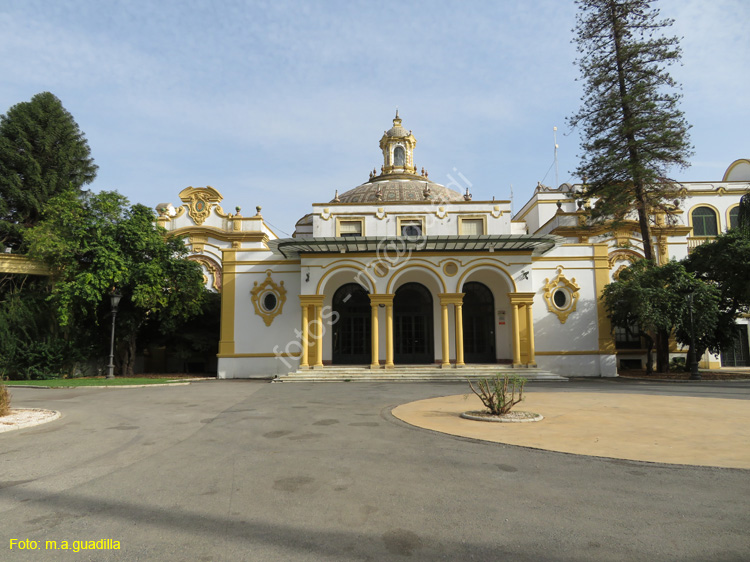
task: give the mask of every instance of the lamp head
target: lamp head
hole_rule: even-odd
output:
[[[122,296],[120,293],[115,290],[110,294],[111,304],[113,309],[117,309]]]

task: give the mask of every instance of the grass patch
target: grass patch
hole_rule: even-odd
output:
[[[169,378],[123,378],[119,377],[112,379],[100,378],[97,377],[93,378],[54,379],[42,380],[32,380],[4,381],[3,384],[10,386],[31,386],[54,387],[75,387],[98,386],[119,386],[138,385],[161,384],[179,382]]]

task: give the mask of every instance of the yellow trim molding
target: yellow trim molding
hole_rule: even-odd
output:
[[[191,261],[194,261],[206,268],[213,278],[212,286],[217,292],[221,292],[222,284],[222,276],[221,265],[214,259],[205,255],[191,255],[186,258]]]
[[[222,285],[221,300],[221,320],[219,350],[218,357],[230,357],[234,355],[235,347],[235,312],[236,290],[236,267],[235,263],[236,255],[236,251],[232,249],[223,249],[223,264]]]
[[[52,273],[48,265],[42,262],[32,260],[26,256],[9,254],[0,254],[0,273],[50,276]]]
[[[359,223],[359,232],[356,236],[365,236],[365,221],[363,217],[336,217],[335,232],[336,237],[341,237],[341,223],[344,222]]]
[[[419,222],[421,230],[421,236],[427,235],[425,228],[425,217],[420,215],[405,215],[397,217],[397,236],[402,236],[402,226],[404,222]]]
[[[468,220],[482,220],[482,232],[479,234],[483,235],[487,234],[487,215],[458,215],[458,235],[464,235],[464,222]]]
[[[602,295],[604,288],[610,281],[610,270],[608,258],[608,246],[605,244],[593,244],[594,252],[595,278],[598,326],[598,345],[600,350],[605,350],[605,353],[611,354],[615,352],[614,339],[610,321],[608,316],[602,299]]]
[[[257,242],[266,244],[270,238],[265,232],[257,231],[229,231],[220,229],[216,227],[204,226],[190,226],[180,228],[169,232],[169,234],[181,237],[185,237],[193,235],[197,235],[206,239],[211,238],[226,242]],[[243,250],[247,252],[252,250]]]

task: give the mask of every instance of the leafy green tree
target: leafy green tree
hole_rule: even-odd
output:
[[[647,372],[651,373],[653,366],[651,353],[656,343],[657,351],[657,372],[666,372],[669,368],[669,339],[673,336],[682,344],[691,344],[693,329],[696,337],[696,342],[705,341],[715,329],[719,320],[719,294],[716,288],[698,279],[679,262],[671,261],[658,267],[646,260],[641,260],[620,273],[619,279],[605,287],[602,297],[613,326],[630,330],[637,326],[641,337],[646,340],[648,351]],[[691,305],[693,311],[691,323]]]
[[[167,235],[166,231],[154,224],[154,212],[142,205],[130,206],[126,198],[116,192],[86,193],[80,195],[67,191],[52,199],[45,211],[45,218],[28,233],[29,255],[50,265],[54,272],[49,300],[53,303],[59,325],[99,340],[101,352],[109,348],[110,293],[117,289],[123,296],[117,315],[118,353],[120,372],[126,376],[133,374],[138,332],[148,323],[157,323],[164,332],[174,331],[185,319],[201,312],[206,291],[199,265],[185,259],[187,250],[182,239]]]
[[[83,186],[92,182],[96,175],[97,166],[93,162],[87,141],[72,116],[62,105],[59,99],[49,92],[43,92],[36,95],[28,102],[23,102],[11,107],[5,115],[0,116],[0,242],[17,250],[22,247],[24,231],[40,221],[44,204],[54,196],[66,191],[78,192]]]
[[[59,377],[72,375],[80,369],[81,363],[91,351],[91,343],[84,338],[70,338],[68,333],[57,326],[48,299],[51,284],[46,278],[33,276],[7,275],[0,280],[0,379],[22,380]]]
[[[672,167],[685,168],[692,153],[688,135],[689,126],[678,106],[680,95],[672,93],[677,85],[667,70],[668,66],[679,61],[681,55],[677,37],[661,37],[661,31],[673,24],[672,20],[659,19],[659,11],[651,8],[650,0],[577,0],[578,10],[575,41],[580,54],[577,62],[585,86],[581,109],[568,120],[571,126],[582,127],[582,157],[576,173],[585,180],[581,197],[598,199],[592,211],[592,219],[622,221],[633,209],[637,212],[645,258],[653,261],[650,215],[654,210],[667,209],[667,203],[676,197],[675,182],[668,179],[668,172]]]
[[[741,217],[738,227],[720,235],[715,240],[703,244],[694,249],[684,261],[686,269],[696,275],[699,279],[716,287],[720,295],[719,307],[720,311],[719,323],[713,333],[702,342],[703,346],[717,352],[723,347],[732,345],[736,332],[735,320],[742,314],[750,312],[750,238],[750,229]]]

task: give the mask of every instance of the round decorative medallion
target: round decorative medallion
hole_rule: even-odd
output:
[[[456,275],[458,271],[458,265],[454,262],[447,262],[443,267],[443,271],[447,276],[451,277]]]

